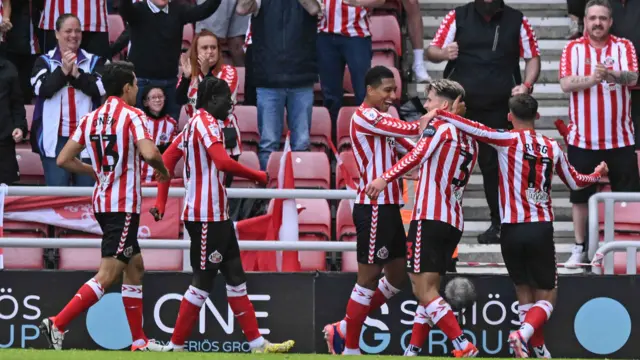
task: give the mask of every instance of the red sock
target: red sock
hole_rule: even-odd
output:
[[[123,284],[121,288],[122,297],[124,306],[132,337],[132,341],[143,340],[146,342],[148,340],[143,329],[143,310],[142,289],[142,285],[133,285]]]
[[[387,299],[384,295],[380,290],[380,288],[376,289],[372,297],[371,302],[369,306],[369,312],[372,312],[378,309],[385,303],[386,303]]]
[[[227,296],[228,302],[248,342],[250,342],[261,337],[254,308],[248,297],[246,287],[246,282],[238,286],[226,286],[227,290]]]
[[[525,319],[525,323],[530,324],[533,328],[535,332],[534,333],[541,329],[545,322],[547,321],[548,317],[547,313],[544,308],[540,306],[539,307],[537,302],[527,313]]]
[[[201,308],[208,297],[208,293],[200,289],[190,286],[182,299],[179,311],[171,341],[174,345],[183,346],[187,337],[191,334],[193,327],[198,317]]]
[[[349,301],[347,305],[346,314],[347,331],[345,337],[345,348],[350,349],[359,349],[359,341],[362,328],[367,315],[369,312],[371,300],[375,291],[367,289],[356,284],[353,290]]]
[[[373,295],[370,305],[370,313],[380,308],[384,304],[392,297],[397,294],[400,290],[392,286],[384,276],[378,281],[378,286]]]
[[[57,316],[55,316],[53,320],[54,324],[58,330],[63,331],[69,323],[81,313],[85,311],[93,305],[98,302],[104,293],[104,289],[96,280],[92,278],[83,285],[81,287],[75,295]]]
[[[530,345],[535,347],[539,347],[544,345],[544,326],[540,328],[535,330],[535,331],[529,342]]]
[[[412,333],[410,343],[413,346],[421,349],[425,342],[429,334],[431,329],[430,320],[426,313],[425,306],[419,305],[416,311],[414,319],[414,323],[412,329]]]
[[[430,302],[426,307],[426,311],[428,315],[439,328],[450,340],[454,340],[463,334],[458,322],[449,304],[440,297]]]

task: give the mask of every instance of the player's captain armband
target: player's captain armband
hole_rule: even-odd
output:
[[[422,135],[426,137],[433,137],[436,133],[437,131],[435,127],[431,125],[428,125],[423,132]]]
[[[367,120],[371,121],[375,124],[381,120],[382,120],[382,118],[381,114],[374,109],[369,108],[363,110],[362,113]]]

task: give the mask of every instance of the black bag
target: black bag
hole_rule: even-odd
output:
[[[225,148],[230,149],[234,148],[236,147],[238,138],[237,133],[235,128],[231,127],[223,127],[222,129],[224,140]]]

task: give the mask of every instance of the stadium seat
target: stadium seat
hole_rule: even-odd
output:
[[[326,154],[321,152],[292,152],[293,168],[296,188],[315,188],[330,189],[330,173],[331,173],[329,161]],[[267,170],[270,180],[268,187],[275,188],[278,183],[278,175],[280,164],[280,160],[282,156],[282,152],[272,152],[267,163]]]
[[[241,131],[242,147],[243,151],[248,150],[252,150],[256,151],[258,146],[260,137],[257,120],[257,110],[255,106],[239,105],[235,107],[234,112],[237,118],[238,125]]]
[[[240,156],[238,161],[243,165],[249,168],[256,170],[260,170],[259,160],[257,154],[252,151],[244,151]],[[242,178],[243,177],[234,176],[232,184],[232,187],[237,188],[255,188],[257,184],[253,181]]]
[[[114,43],[125,29],[125,25],[120,15],[118,14],[108,14],[108,29],[109,41],[111,44]]]
[[[384,15],[380,16],[371,16],[370,21],[372,40],[372,47],[374,52],[379,51],[393,51],[397,57],[402,53],[402,45],[400,29],[397,19],[391,15]]]
[[[627,275],[627,252],[614,252],[614,275]],[[636,253],[636,260],[637,272],[640,273],[640,253]],[[634,239],[637,240],[639,239]]]
[[[638,215],[640,212],[640,203],[626,202],[616,202],[614,205],[614,228],[616,232],[632,233],[636,233],[640,234],[640,218]],[[605,210],[604,203],[599,203],[598,206],[599,211],[598,212],[599,217],[598,219],[600,230],[604,232]]]
[[[338,155],[347,169],[355,184],[357,185],[359,182],[359,173],[356,161],[353,153],[350,149],[342,152]],[[343,174],[340,166],[336,166],[336,176],[335,183],[337,189],[342,189],[346,188],[346,184],[345,179],[346,174]]]
[[[339,202],[336,217],[336,235],[339,241],[344,241],[348,238],[356,235],[356,231],[355,226],[353,222],[352,211],[350,200],[345,199]]]
[[[16,157],[18,162],[20,173],[20,184],[45,185],[44,173],[41,160],[39,155],[32,152],[30,148],[16,148]]]
[[[374,52],[376,53],[373,53],[372,62],[372,67],[380,65],[390,67],[396,67],[395,58],[393,54],[393,53]]]
[[[301,271],[327,271],[327,265],[326,252],[320,251],[299,251],[298,254],[298,258],[300,263]],[[327,241],[322,237],[309,234],[300,234],[300,241]]]
[[[358,272],[357,253],[354,251],[350,251],[348,252],[342,252],[341,257],[342,257],[341,266],[341,272]],[[356,241],[356,235],[345,237],[343,241],[354,242]]]
[[[236,99],[238,103],[243,103],[244,101],[245,79],[245,67],[236,67],[238,77],[237,92]]]
[[[42,248],[4,248],[3,251],[4,268],[9,269],[27,269],[38,270],[44,268],[44,252]],[[43,224],[28,222],[5,220],[3,225],[4,237],[33,238],[46,238],[48,235],[48,226]]]

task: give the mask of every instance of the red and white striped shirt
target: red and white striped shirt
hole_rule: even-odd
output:
[[[248,47],[248,46],[252,44],[252,36],[251,19],[252,17],[249,18],[248,26],[245,37],[245,41],[243,46],[243,50],[245,53]]]
[[[79,18],[82,31],[89,32],[108,32],[107,8],[106,0],[45,0],[44,9],[42,13],[39,28],[46,30],[55,30],[55,23],[58,17],[63,14],[68,13],[74,14]]]
[[[523,15],[520,31],[519,43],[520,47],[520,57],[524,59],[529,59],[540,56],[539,48],[535,33],[527,18]],[[442,48],[455,41],[457,27],[456,24],[456,10],[451,10],[444,18],[430,45]]]
[[[603,82],[587,89],[571,93],[569,111],[570,122],[569,127],[568,144],[585,149],[596,150],[618,148],[634,145],[634,130],[631,115],[631,99],[629,87],[618,84],[611,84]],[[636,53],[633,45],[628,39],[610,36],[606,46],[600,50],[591,46],[587,36],[569,42],[564,49],[561,57],[559,79],[569,76],[590,76],[595,68],[596,64],[601,63],[611,70],[638,72],[638,63]]]
[[[600,180],[600,173],[594,173],[587,175],[578,173],[568,161],[567,157],[556,141],[532,130],[521,130],[503,131],[495,130],[479,123],[442,111],[438,111],[439,118],[446,121],[480,141],[487,143],[497,149],[499,160],[499,187],[500,213],[503,223],[520,223],[554,221],[551,194],[551,187],[554,168],[564,183],[574,191],[596,183]]]
[[[394,181],[420,164],[418,183],[415,188],[415,202],[412,214],[412,220],[435,220],[447,223],[462,231],[464,225],[462,205],[462,197],[472,171],[477,161],[478,149],[477,142],[471,137],[453,126],[439,119],[435,119],[425,129],[422,136],[413,150],[406,155],[382,176],[387,182]]]
[[[207,154],[207,148],[218,142],[222,142],[222,133],[218,121],[201,108],[195,113],[176,140],[180,142],[180,149],[185,160],[183,173],[186,192],[182,219],[186,221],[203,222],[213,222],[224,221],[228,219],[228,207],[226,191],[223,183],[224,173],[218,170],[213,161]]]
[[[364,192],[367,185],[380,176],[394,165],[398,159],[395,146],[396,142],[395,137],[419,136],[419,122],[406,122],[392,117],[388,114],[382,113],[376,109],[363,103],[353,114],[350,123],[350,136],[354,154],[358,167],[360,178],[357,190],[356,204],[403,204],[402,195],[398,181],[391,181],[379,195],[377,199],[370,199]]]
[[[163,146],[168,146],[177,136],[179,132],[178,129],[178,122],[169,115],[166,115],[158,119],[152,118],[148,116],[147,117],[146,127],[151,137],[151,138],[158,147]],[[154,169],[142,159],[142,168],[141,173],[143,182],[149,182],[154,181]]]
[[[324,15],[318,24],[318,28],[319,32],[341,35],[351,37],[367,37],[371,36],[370,29],[370,23],[368,10],[364,7],[357,7],[345,4],[342,0],[322,0],[324,3],[325,11]]]
[[[226,81],[230,89],[233,106],[237,103],[238,81],[238,76],[236,68],[230,65],[222,64],[220,71],[216,74],[212,74],[215,77]],[[195,112],[195,106],[197,98],[198,85],[203,80],[204,76],[201,74],[196,80],[192,80],[188,89],[187,95],[188,101],[185,107],[186,114],[190,117],[194,116]],[[237,124],[237,118],[233,112],[233,107],[232,107],[230,115],[223,121],[221,121],[221,127],[230,128],[235,128],[237,135],[237,145],[232,149],[227,149],[230,156],[231,155],[241,155],[241,143],[240,130]]]
[[[140,162],[141,156],[136,144],[139,140],[151,139],[145,126],[146,116],[142,111],[126,104],[122,99],[112,96],[101,106],[81,119],[80,125],[74,133],[72,139],[87,148],[93,169],[98,179],[94,189],[92,201],[95,213],[116,212],[140,213],[141,203],[141,189]]]

